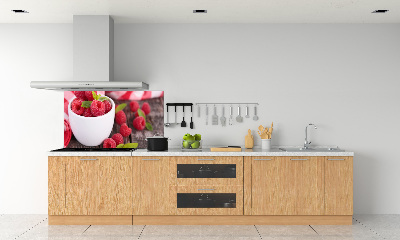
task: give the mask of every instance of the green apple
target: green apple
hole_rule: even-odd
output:
[[[195,139],[196,140],[198,141],[201,140],[201,135],[200,134],[196,134],[194,135]]]
[[[191,146],[194,150],[195,149],[199,148],[200,144],[200,142],[198,141],[196,141],[192,143]]]
[[[188,140],[188,138],[192,137],[192,135],[188,133],[183,136],[183,140]]]
[[[183,141],[183,147],[187,149],[190,148],[190,143],[186,141]]]
[[[186,141],[190,142],[194,142],[195,141],[195,137],[193,136],[188,136],[186,140]]]

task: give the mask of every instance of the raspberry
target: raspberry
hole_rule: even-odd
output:
[[[133,127],[138,130],[143,130],[145,127],[145,119],[143,117],[139,116],[140,117],[136,117],[133,121]]]
[[[93,100],[93,95],[92,91],[85,91],[84,93],[85,95],[87,100],[89,101],[93,101],[94,99]],[[97,95],[97,91],[93,91],[96,93]]]
[[[71,105],[71,109],[73,107],[81,106],[82,104],[82,100],[78,98],[76,98],[72,101]]]
[[[118,111],[115,116],[115,121],[118,123],[116,124],[122,125],[120,124],[126,123],[127,118],[126,117],[125,113],[121,110],[122,111]]]
[[[104,140],[103,144],[103,148],[116,148],[116,143],[112,138],[108,138]]]
[[[145,114],[146,115],[148,115],[151,111],[150,104],[149,106],[148,102],[144,102],[141,108],[142,110]]]
[[[105,106],[103,102],[95,100],[93,100],[91,105],[90,108],[92,115],[95,117],[101,116],[105,114]]]
[[[139,103],[135,101],[131,101],[130,104],[129,102],[130,108],[132,112],[136,112],[139,108]]]
[[[87,99],[85,95],[85,91],[73,91],[73,92],[75,96],[83,101],[86,101]]]
[[[123,123],[120,128],[120,134],[121,132],[122,136],[127,137],[131,134],[132,130],[132,129],[128,127],[126,123]]]
[[[85,108],[83,115],[85,117],[93,117],[92,113],[91,112],[90,108]]]
[[[81,106],[82,105],[82,101],[80,99],[76,98],[75,98],[72,103],[71,106],[71,110],[78,115],[83,115],[83,114],[85,110],[86,109]]]
[[[119,133],[117,133],[113,135],[112,138],[116,143],[117,147],[119,144],[123,144],[124,142],[123,136]]]
[[[112,108],[112,106],[110,102],[106,100],[103,102],[105,106],[105,113],[108,113]]]

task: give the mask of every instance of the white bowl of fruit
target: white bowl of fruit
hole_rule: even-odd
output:
[[[77,141],[86,146],[97,146],[103,143],[104,140],[109,137],[114,124],[115,110],[115,105],[112,99],[105,96],[97,95],[97,92],[93,91],[91,96],[89,91],[74,91],[75,97],[70,102],[68,106],[68,112],[71,129]]]

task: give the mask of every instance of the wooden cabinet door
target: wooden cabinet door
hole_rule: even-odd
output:
[[[315,157],[252,157],[252,215],[322,215],[324,210],[323,201],[324,194],[323,179],[323,161]]]
[[[138,167],[139,172],[134,172],[136,183],[133,184],[136,186],[134,192],[140,192],[140,197],[134,199],[138,202],[133,202],[134,210],[133,209],[134,215],[168,215],[170,210],[169,197],[169,179],[170,175],[169,168],[169,157],[133,157],[134,165]]]
[[[325,215],[353,215],[353,157],[325,157]]]
[[[65,161],[66,165],[66,215],[132,215],[132,161],[131,157],[96,157],[66,157]]]
[[[48,160],[48,215],[61,215],[65,214],[66,202],[66,186],[65,182],[66,178],[66,166],[63,157],[49,157]]]

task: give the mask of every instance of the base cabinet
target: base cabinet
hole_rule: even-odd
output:
[[[252,215],[323,215],[324,194],[323,179],[323,160],[313,157],[267,157],[263,158],[255,157],[252,160]]]
[[[128,157],[95,157],[59,157],[49,158],[49,215],[132,215],[132,210],[131,204],[132,200],[132,160]]]
[[[128,224],[137,222],[139,224],[181,224],[190,223],[207,224],[206,218],[214,215],[215,224],[231,224],[232,218],[239,224],[315,224],[319,221],[324,224],[351,224],[351,216],[353,212],[353,157],[233,157],[94,157],[49,157],[48,164],[49,175],[48,196],[50,224],[73,224],[73,222],[89,224]]]
[[[169,157],[134,157],[132,158],[135,168],[133,169],[134,183],[134,195],[136,196],[132,204],[134,215],[169,215],[171,207],[169,203],[169,183],[168,179],[170,174],[169,169]]]
[[[324,157],[325,167],[325,192],[324,196],[325,202],[325,215],[353,215],[353,157]]]

